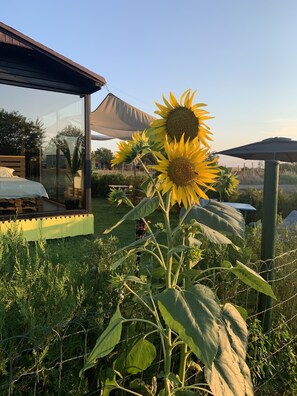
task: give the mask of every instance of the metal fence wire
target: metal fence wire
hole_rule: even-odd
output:
[[[33,333],[14,336],[0,339],[0,395],[86,395],[99,394],[97,379],[93,377],[95,372],[87,373],[88,383],[93,382],[93,391],[87,390],[86,384],[83,379],[79,379],[79,372],[84,365],[97,337],[96,326],[86,327],[85,323],[95,323],[95,319],[87,321],[84,317],[84,323],[78,320],[73,320],[65,325],[60,323],[55,326],[36,328]],[[274,271],[271,285],[277,298],[271,308],[273,321],[270,330],[265,335],[261,331],[253,332],[249,342],[252,351],[259,353],[259,347],[266,340],[265,354],[258,360],[254,358],[249,362],[250,368],[254,375],[255,391],[257,395],[269,395],[262,390],[270,387],[268,383],[273,383],[276,379],[284,377],[288,366],[271,364],[269,362],[284,362],[284,355],[296,359],[297,329],[297,248],[278,256],[274,260]],[[254,290],[246,286],[231,274],[224,271],[217,271],[211,281],[217,286],[218,295],[222,302],[230,302],[245,308],[248,314],[247,321],[251,328],[263,312],[257,312],[259,294]],[[154,365],[156,373],[162,371],[162,359],[160,354]],[[248,264],[254,270],[259,273],[262,262],[257,262]],[[294,393],[281,393],[281,391],[271,391],[270,395],[294,395]],[[126,333],[126,339],[122,340],[122,351],[127,340],[131,341],[131,336]],[[39,345],[41,332],[44,334],[43,343]],[[76,378],[76,387],[73,388],[73,378]],[[47,386],[48,381],[53,384],[48,390]],[[273,346],[269,340],[273,340]]]

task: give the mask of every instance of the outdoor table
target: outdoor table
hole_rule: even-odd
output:
[[[118,190],[130,189],[132,189],[132,186],[130,185],[109,185],[109,188],[112,189],[112,188]]]
[[[250,211],[256,211],[256,208],[249,204],[245,203],[227,202],[220,202],[223,204],[234,208],[242,212],[243,212],[244,217],[246,220],[247,214]]]

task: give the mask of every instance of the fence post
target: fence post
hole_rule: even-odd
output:
[[[270,160],[265,162],[264,182],[263,201],[262,233],[261,246],[261,259],[262,263],[260,269],[261,276],[268,282],[271,283],[273,276],[274,259],[275,249],[275,239],[277,215],[278,186],[279,170],[279,162]],[[261,293],[259,294],[258,309],[259,315],[264,333],[266,333],[271,329],[272,317],[272,298]]]

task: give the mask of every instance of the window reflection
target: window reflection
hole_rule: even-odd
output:
[[[84,122],[84,99],[76,95],[72,95],[4,85],[0,85],[0,184],[6,183],[6,187],[0,188],[0,216],[18,213],[41,212],[51,212],[84,207],[83,182],[84,143],[85,139]],[[23,168],[20,172],[16,171],[13,175],[22,176],[27,187],[22,186],[14,187],[19,189],[16,197],[12,197],[14,193],[6,194],[9,182],[12,190],[12,180],[1,178],[1,168],[7,168],[15,156],[13,166]],[[28,181],[38,183],[45,189],[48,199],[44,194],[39,196],[37,192],[31,192]],[[25,210],[25,205],[19,202],[15,210],[14,201],[26,199],[36,199],[36,206]],[[22,180],[14,178],[14,185]],[[7,205],[11,210],[4,210]],[[24,192],[25,187],[30,191]]]

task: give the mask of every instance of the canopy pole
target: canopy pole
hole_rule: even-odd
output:
[[[262,261],[260,269],[261,276],[270,284],[273,278],[274,261],[275,251],[275,240],[277,216],[278,185],[279,171],[279,161],[265,161],[264,185],[263,198],[262,234],[261,243],[261,261]],[[266,333],[271,329],[272,319],[272,298],[261,293],[259,295],[258,310],[264,333]]]

